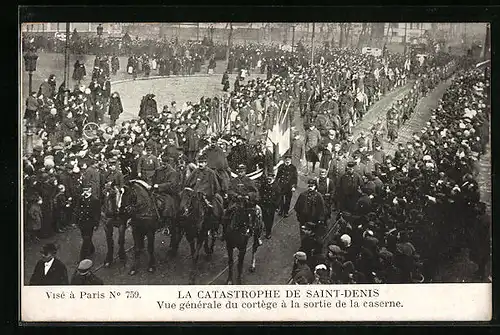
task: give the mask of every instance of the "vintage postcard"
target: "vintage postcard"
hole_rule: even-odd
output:
[[[205,321],[490,321],[492,313],[491,251],[490,30],[488,23],[400,22],[272,22],[157,22],[22,22],[20,26],[19,112],[21,159],[21,314],[22,322]]]

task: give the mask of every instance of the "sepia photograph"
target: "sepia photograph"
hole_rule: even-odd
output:
[[[313,298],[332,297],[332,288],[385,284],[491,284],[491,243],[490,28],[488,23],[392,22],[239,23],[235,22],[162,23],[88,22],[22,23],[20,32],[19,109],[21,169],[21,286],[44,286],[145,285],[327,285],[324,290],[310,292]],[[192,298],[184,293],[179,288],[175,298]],[[379,292],[362,289],[365,298]],[[58,299],[57,294],[46,291],[47,299]],[[397,307],[384,302],[371,307]],[[208,292],[197,298],[217,298]],[[160,309],[170,303],[157,301]]]

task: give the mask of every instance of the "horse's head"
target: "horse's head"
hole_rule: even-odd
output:
[[[110,186],[112,185],[110,184],[106,184],[103,191],[104,199],[104,203],[105,211],[111,214],[118,214],[121,204],[121,194],[117,187]]]
[[[137,203],[137,196],[136,192],[132,183],[129,182],[125,184],[124,188],[124,192],[121,199],[121,205],[120,203],[119,213],[123,215],[130,216],[134,211],[135,204]]]
[[[198,194],[192,188],[186,187],[181,191],[180,196],[180,202],[179,206],[180,214],[179,212],[180,217],[188,217],[190,216],[194,213],[198,199]]]

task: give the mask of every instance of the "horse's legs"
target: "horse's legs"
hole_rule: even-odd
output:
[[[118,241],[119,249],[118,253],[120,260],[125,261],[126,257],[125,248],[124,249],[125,241],[125,234],[126,228],[127,228],[125,223],[121,223],[118,228],[119,234]]]
[[[211,238],[211,242],[209,251],[209,255],[212,255],[214,251],[215,241],[216,243],[216,238],[215,234],[212,234]]]
[[[133,263],[131,269],[129,273],[131,275],[136,275],[139,264],[141,254],[144,247],[144,239],[145,235],[143,231],[143,227],[141,227],[137,224],[136,224],[132,226],[132,232],[134,241],[134,245],[133,249],[134,253],[134,258]]]
[[[148,229],[147,233],[146,234],[148,242],[147,249],[148,247],[149,263],[148,271],[151,272],[151,273],[155,271],[156,267],[156,262],[154,252],[154,246],[155,234],[156,230],[154,229]]]
[[[243,265],[246,252],[246,243],[244,243],[244,245],[239,247],[238,250],[238,262],[237,269],[238,273],[237,278],[237,284],[240,285],[242,284],[242,281]]]
[[[196,259],[196,247],[197,239],[193,236],[190,235],[192,234],[187,234],[186,236],[188,240],[190,247],[190,251],[192,262],[192,267],[190,275],[189,283],[193,284],[195,283],[196,273],[195,269]]]
[[[171,226],[171,232],[170,247],[169,254],[173,256],[175,256],[177,253],[180,242],[182,240],[183,232],[179,224],[177,223],[176,225],[175,221],[171,221],[174,223]]]
[[[228,243],[226,239],[226,247],[228,255],[228,276],[227,283],[228,285],[232,285],[233,281],[233,262],[234,264],[233,255],[233,246]]]
[[[113,261],[114,248],[113,231],[114,227],[110,221],[112,220],[107,219],[104,225],[104,229],[106,238],[107,248],[107,252],[104,267],[109,267]]]
[[[254,237],[252,247],[252,259],[250,268],[250,272],[254,272],[256,268],[256,253],[259,246],[259,244],[258,235],[254,235]]]
[[[202,231],[197,234],[198,235],[196,239],[196,248],[194,261],[194,265],[196,265],[198,261],[199,257],[200,251],[203,245],[207,240],[207,233],[206,231]]]
[[[206,234],[204,231],[203,236],[203,243],[205,254],[208,256],[210,254],[209,241],[208,234],[213,235],[213,231],[214,230],[210,229],[206,231]]]

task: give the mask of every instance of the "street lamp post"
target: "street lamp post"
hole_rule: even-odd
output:
[[[32,75],[35,70],[36,72],[36,65],[38,57],[38,56],[35,51],[31,48],[30,48],[23,57],[24,58],[25,66],[26,71],[28,71],[29,77],[29,95],[31,95],[32,89]]]
[[[29,77],[29,90],[28,94],[31,95],[32,90],[32,75],[35,70],[36,72],[36,65],[38,56],[33,48],[30,48],[24,56],[25,66],[26,71],[28,71]],[[26,145],[25,149],[27,154],[33,154],[33,131],[31,122],[28,122],[26,126]]]
[[[97,28],[97,32],[99,44],[99,52],[101,49],[101,40],[103,32],[103,28],[102,24],[99,24]]]

